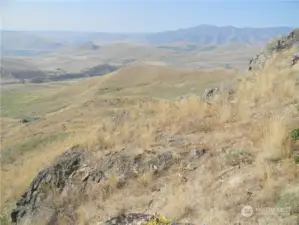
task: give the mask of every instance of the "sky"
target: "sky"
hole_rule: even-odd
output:
[[[11,30],[50,30],[112,32],[153,32],[186,28],[203,24],[207,24],[221,26],[250,27],[267,27],[280,26],[299,27],[299,21],[296,15],[299,15],[299,1],[257,0],[238,0],[233,1],[215,0],[108,0],[0,0],[1,25],[2,29]]]

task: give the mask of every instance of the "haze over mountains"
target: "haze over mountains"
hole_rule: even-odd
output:
[[[293,29],[289,27],[249,28],[238,28],[231,26],[221,27],[209,25],[202,25],[194,27],[154,33],[116,33],[57,31],[2,31],[2,38],[2,78],[2,82],[19,82],[24,80],[39,81],[51,80],[54,75],[54,80],[79,78],[81,77],[101,75],[132,64],[150,64],[186,68],[207,69],[211,68],[232,69],[246,69],[250,58],[259,50],[261,46],[274,37],[288,33]]]
[[[98,41],[102,43],[113,42],[128,42],[150,44],[154,45],[187,43],[201,45],[219,45],[231,43],[240,43],[252,45],[261,45],[266,43],[270,39],[278,35],[286,34],[294,28],[288,27],[251,28],[239,28],[231,26],[223,27],[208,25],[202,25],[194,27],[154,33],[129,33],[125,34],[117,33],[110,33],[98,32],[90,33],[86,32],[56,31],[2,31],[2,40],[4,55],[8,54],[18,54],[16,50],[30,50],[51,51],[59,49],[67,46],[81,44],[92,41]]]

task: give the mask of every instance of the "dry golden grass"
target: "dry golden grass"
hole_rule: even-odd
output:
[[[285,193],[286,184],[294,188],[298,185],[298,166],[293,161],[289,127],[299,126],[293,123],[299,118],[295,105],[299,100],[299,91],[291,75],[292,71],[286,69],[282,71],[280,65],[267,68],[258,74],[251,74],[239,80],[238,89],[231,101],[225,96],[216,96],[209,105],[195,95],[182,100],[144,99],[129,97],[132,101],[122,101],[120,108],[115,105],[107,107],[96,93],[99,88],[109,84],[109,88],[117,87],[119,82],[125,87],[136,86],[153,82],[152,87],[167,81],[179,83],[188,79],[190,73],[176,74],[172,80],[169,72],[165,78],[161,70],[161,74],[156,72],[158,68],[148,70],[148,77],[152,73],[158,74],[143,81],[134,77],[118,80],[121,74],[113,74],[99,85],[92,79],[80,84],[76,84],[60,92],[70,97],[74,95],[75,102],[62,110],[47,114],[44,120],[23,127],[20,131],[14,130],[8,140],[12,141],[15,136],[21,139],[35,131],[52,132],[62,130],[61,123],[65,123],[68,137],[62,140],[47,144],[42,147],[42,154],[34,151],[20,157],[11,165],[5,165],[5,171],[1,171],[4,203],[16,199],[26,188],[36,172],[71,145],[81,144],[92,150],[97,150],[95,154],[99,157],[109,151],[116,151],[123,148],[127,151],[139,153],[145,150],[161,151],[169,149],[168,135],[175,135],[185,138],[188,142],[172,144],[171,151],[190,151],[195,146],[205,146],[210,151],[206,159],[197,162],[198,169],[194,171],[184,170],[184,164],[157,179],[151,173],[141,174],[137,180],[130,182],[125,187],[119,188],[119,178],[111,174],[108,184],[109,194],[102,193],[105,188],[96,185],[90,193],[89,200],[80,206],[77,213],[79,224],[94,224],[93,221],[103,220],[122,211],[160,213],[167,217],[185,221],[191,221],[196,224],[206,223],[211,224],[231,224],[241,220],[256,225],[259,219],[266,219],[267,215],[254,215],[247,219],[240,214],[243,205],[250,205],[254,207],[275,207]],[[288,217],[274,215],[285,225],[295,221],[293,214]],[[110,114],[125,111],[127,115],[113,122]],[[152,191],[153,185],[159,187],[161,191]],[[89,99],[94,101],[82,107]],[[89,209],[102,208],[95,212]],[[137,68],[141,75],[143,69]],[[61,95],[57,92],[56,97]]]

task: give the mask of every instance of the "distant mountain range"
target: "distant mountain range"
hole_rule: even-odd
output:
[[[51,52],[68,47],[79,45],[96,41],[97,43],[118,42],[123,42],[140,43],[154,45],[178,45],[182,44],[209,45],[220,45],[232,43],[239,43],[251,45],[264,45],[268,40],[277,36],[286,34],[294,29],[290,27],[279,27],[257,28],[238,28],[231,26],[221,27],[209,25],[202,25],[194,27],[154,33],[129,33],[125,34],[119,33],[111,33],[95,32],[91,33],[83,32],[51,31],[2,31],[2,55],[35,55],[43,53]]]
[[[242,43],[252,45],[259,45],[264,44],[270,39],[279,35],[285,34],[290,32],[294,29],[290,27],[282,27],[260,28],[237,28],[232,26],[220,27],[208,25],[202,25],[194,27],[172,31],[166,31],[148,35],[147,38],[148,42],[155,44],[159,44],[173,42],[188,42],[206,45],[219,45],[231,43]]]

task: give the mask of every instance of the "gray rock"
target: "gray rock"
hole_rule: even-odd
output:
[[[40,117],[27,117],[20,120],[21,123],[27,123],[32,122],[40,119],[38,118]]]
[[[154,219],[154,216],[152,215],[143,214],[139,213],[133,213],[129,214],[124,214],[114,217],[109,220],[108,219],[105,223],[105,225],[142,225],[145,223]]]
[[[219,93],[219,88],[209,88],[205,90],[202,96],[202,99],[209,99],[213,97],[218,93]]]
[[[67,151],[51,166],[41,171],[32,182],[27,190],[16,203],[16,207],[11,213],[11,219],[13,223],[17,223],[25,214],[33,214],[37,213],[39,207],[41,202],[41,196],[45,194],[51,190],[48,189],[55,189],[59,191],[62,191],[66,184],[67,179],[71,176],[71,174],[79,168],[84,156],[83,151],[75,147]]]
[[[194,149],[190,151],[189,156],[189,157],[193,159],[195,158],[199,158],[205,154],[206,152],[206,150],[204,149]]]
[[[159,224],[159,217],[157,216],[139,213],[132,213],[128,214],[122,214],[118,216],[112,218],[104,223],[106,225],[144,225],[148,222],[154,222],[151,224],[158,224],[156,225],[163,224],[160,222]],[[173,225],[192,225],[194,224],[186,223],[182,223],[170,222],[166,224]]]
[[[295,54],[292,59],[291,64],[292,67],[293,65],[294,67],[295,63],[296,65],[299,60],[299,54]]]
[[[25,219],[32,218],[32,221],[45,213],[51,221],[57,220],[58,215],[65,213],[62,209],[58,213],[56,209],[60,207],[58,203],[52,204],[53,193],[60,199],[68,195],[69,191],[74,191],[79,194],[74,201],[86,195],[88,190],[87,185],[92,185],[103,180],[108,180],[112,172],[114,176],[121,178],[122,183],[129,179],[136,177],[136,175],[148,172],[157,173],[167,170],[173,165],[184,159],[191,161],[186,155],[179,157],[170,151],[161,153],[146,153],[138,155],[127,155],[124,151],[111,153],[99,159],[93,159],[89,152],[82,149],[77,146],[68,150],[54,161],[54,163],[37,174],[36,178],[32,182],[27,190],[16,203],[16,206],[11,213],[11,219],[13,223],[22,223]],[[199,150],[194,152],[194,158],[199,156],[203,153]]]
[[[262,69],[265,65],[267,61],[275,52],[279,52],[287,50],[292,48],[293,47],[299,46],[299,29],[295,29],[288,35],[283,36],[275,41],[276,42],[271,42],[266,45],[261,51],[261,52],[257,54],[250,60],[248,69],[249,71]],[[291,63],[292,64],[298,61],[292,61],[294,60],[290,59]]]

